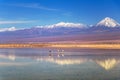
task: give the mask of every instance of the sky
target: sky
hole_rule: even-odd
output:
[[[0,28],[16,27],[19,28],[28,28],[42,25],[46,25],[55,24],[61,22],[65,22],[88,24],[87,25],[95,24],[101,20],[102,19],[106,17],[110,17],[120,22],[120,0],[0,0]]]

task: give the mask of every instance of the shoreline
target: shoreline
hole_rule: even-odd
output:
[[[0,44],[0,48],[78,48],[83,49],[81,48],[90,49],[120,49],[120,44],[99,44],[95,43],[94,45],[94,43],[88,44],[72,43],[30,43],[32,44],[26,43],[20,43],[22,44],[18,43],[9,43],[7,44]]]

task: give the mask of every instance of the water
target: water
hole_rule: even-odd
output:
[[[0,49],[0,80],[120,80],[120,51],[118,50],[88,50],[82,49],[84,50],[76,49],[64,49],[64,51],[62,51],[63,49],[21,49]]]

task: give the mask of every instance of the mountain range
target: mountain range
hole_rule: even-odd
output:
[[[120,40],[120,35],[119,37],[120,31],[120,24],[118,22],[111,18],[107,17],[106,18],[102,20],[96,24],[91,26],[78,23],[69,23],[61,22],[56,24],[43,26],[38,26],[28,29],[16,29],[15,27],[7,28],[0,30],[0,43],[13,43],[30,42],[47,42],[64,41],[98,41],[105,40],[103,41],[114,40]]]

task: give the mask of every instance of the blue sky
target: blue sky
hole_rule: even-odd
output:
[[[66,22],[81,23],[90,25],[91,24],[95,24],[102,19],[106,17],[110,17],[120,22],[120,0],[0,0],[0,28],[9,27],[16,26],[14,27],[21,28],[26,28],[33,27],[39,25],[46,25],[53,24],[61,22]]]

